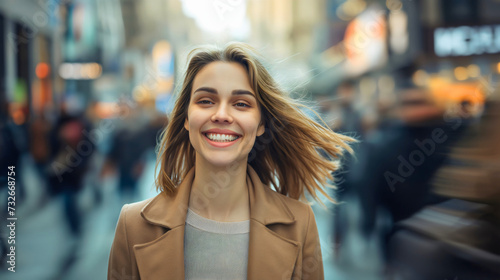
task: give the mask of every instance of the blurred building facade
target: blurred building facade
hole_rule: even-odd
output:
[[[66,1],[60,0],[26,1],[3,1],[0,5],[0,17],[2,24],[2,60],[2,94],[9,105],[9,116],[19,124],[42,115],[58,114],[56,109],[63,105],[71,107],[71,110],[84,111],[95,98],[94,81],[105,73],[118,72],[119,52],[123,47],[123,25],[119,1],[98,2],[93,0],[84,0]]]
[[[81,0],[68,1],[58,0],[36,1],[23,0],[14,2],[4,1],[0,4],[0,18],[3,43],[2,48],[2,96],[12,104],[28,104],[20,112],[17,105],[11,107],[18,119],[26,118],[27,114],[40,114],[43,110],[65,100],[85,107],[93,101],[102,103],[101,109],[114,102],[122,95],[135,99],[160,99],[158,109],[164,111],[185,64],[186,54],[193,46],[206,43],[223,43],[229,40],[241,40],[256,46],[284,78],[285,83],[293,81],[296,85],[307,84],[307,91],[319,95],[332,95],[341,81],[354,80],[361,101],[394,100],[393,91],[410,86],[429,86],[437,99],[464,99],[463,93],[450,96],[443,94],[448,91],[464,92],[470,88],[493,83],[488,74],[497,74],[500,69],[498,20],[495,13],[500,5],[496,0],[458,1],[342,0],[327,0],[315,1],[295,0],[211,1],[199,2],[195,0],[171,1],[156,0],[144,1],[118,0],[109,1]],[[481,98],[468,97],[470,102],[481,102]],[[199,19],[204,11],[212,17]]]
[[[54,72],[55,66],[60,64],[63,60],[61,53],[61,47],[59,43],[63,37],[63,31],[59,28],[62,20],[59,14],[59,4],[55,1],[45,1],[41,2],[29,1],[1,1],[0,6],[0,35],[2,40],[0,56],[2,82],[1,87],[1,99],[10,104],[8,110],[2,110],[2,114],[11,117],[17,124],[21,124],[34,115],[40,115],[46,107],[51,105],[62,91],[61,80]]]
[[[310,93],[321,95],[330,95],[345,80],[354,81],[358,101],[367,104],[376,104],[382,102],[394,102],[397,97],[393,93],[409,88],[421,88],[430,92],[434,101],[446,108],[463,101],[480,107],[488,93],[496,84],[500,63],[500,49],[498,45],[498,19],[493,11],[498,11],[500,2],[495,0],[465,1],[402,1],[398,0],[376,1],[349,0],[345,1],[330,0],[325,5],[327,26],[315,42],[317,52],[309,59],[315,75],[309,85]]]

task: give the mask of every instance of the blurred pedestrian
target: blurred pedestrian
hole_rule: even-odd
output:
[[[155,147],[158,134],[164,127],[166,123],[166,119],[157,113],[150,114],[156,110],[153,108],[144,108],[141,104],[133,107],[124,102],[121,106],[130,106],[124,112],[123,118],[117,129],[113,134],[111,142],[111,146],[106,158],[105,169],[108,170],[112,168],[116,169],[118,173],[118,185],[120,193],[124,202],[130,202],[138,198],[137,185],[139,180],[142,175],[148,159],[145,153],[149,151],[153,153]]]
[[[18,203],[23,200],[25,195],[23,181],[19,180],[22,170],[21,159],[23,155],[27,153],[28,149],[27,136],[27,125],[25,124],[19,125],[13,122],[8,113],[9,111],[9,106],[7,102],[4,98],[5,94],[0,94],[0,171],[1,169],[0,178],[0,190],[7,195],[8,189],[8,181],[13,181],[8,179],[8,171],[14,171],[13,179],[19,179],[15,181],[15,197]],[[2,236],[0,238],[0,260],[3,266],[6,262],[8,244],[7,243],[7,239]],[[5,201],[0,211],[3,217],[8,217],[7,197]],[[8,168],[14,166],[13,170]]]
[[[83,134],[84,130],[91,131],[91,126],[85,116],[80,114],[73,115],[72,112],[64,110],[54,126],[51,136],[51,158],[46,168],[49,192],[54,196],[60,195],[64,198],[65,213],[70,228],[73,234],[79,235],[81,231],[81,217],[78,206],[78,195],[84,184],[84,179],[88,169],[88,165],[95,149],[94,143]]]
[[[432,192],[446,198],[444,202],[425,207],[414,215],[398,224],[398,229],[390,241],[391,249],[390,267],[394,279],[458,279],[462,280],[489,279],[500,279],[500,247],[498,241],[500,237],[500,189],[498,185],[500,173],[500,133],[498,129],[500,122],[500,102],[496,100],[487,101],[485,113],[479,122],[469,126],[462,137],[451,149],[448,159],[436,173],[433,180]],[[451,119],[458,123],[469,117],[470,109],[463,110]]]
[[[387,241],[393,233],[395,224],[411,216],[427,205],[436,203],[445,200],[441,196],[431,193],[431,181],[435,173],[442,165],[446,158],[446,153],[451,145],[456,141],[466,125],[455,127],[453,123],[445,121],[444,110],[435,103],[429,93],[423,89],[410,88],[403,91],[400,95],[399,105],[396,107],[398,119],[384,121],[379,126],[360,146],[358,152],[360,156],[350,169],[347,179],[348,184],[352,189],[352,193],[361,206],[361,231],[366,238],[376,234],[383,249],[385,259],[387,256]],[[380,221],[380,213],[387,213],[390,222],[382,232],[378,232],[377,225]]]

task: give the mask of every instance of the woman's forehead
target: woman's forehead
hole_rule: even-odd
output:
[[[228,62],[217,61],[208,64],[201,69],[194,78],[192,93],[198,89],[196,88],[205,87],[214,88],[218,91],[225,92],[231,92],[236,89],[246,90],[252,92],[253,92],[248,74],[245,68],[241,64],[234,62]]]

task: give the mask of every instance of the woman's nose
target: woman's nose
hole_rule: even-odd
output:
[[[222,123],[223,122],[232,123],[233,121],[233,119],[229,111],[230,107],[229,109],[228,106],[224,105],[220,105],[217,109],[217,110],[211,118],[212,122],[218,122]]]

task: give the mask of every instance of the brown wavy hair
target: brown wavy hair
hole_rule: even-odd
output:
[[[168,126],[162,131],[160,143],[157,148],[158,156],[155,168],[156,177],[155,182],[158,191],[171,195],[175,193],[176,188],[195,163],[195,151],[190,142],[188,131],[184,127],[190,101],[193,82],[196,75],[203,67],[212,62],[218,61],[239,63],[246,69],[252,88],[261,107],[262,119],[265,125],[265,133],[257,138],[248,158],[248,164],[253,167],[263,183],[273,187],[277,192],[295,199],[304,199],[305,190],[316,200],[318,200],[317,191],[333,202],[334,200],[324,191],[324,186],[332,186],[327,179],[334,181],[332,173],[339,168],[339,161],[344,151],[352,152],[349,142],[356,141],[352,138],[333,132],[317,114],[323,125],[307,116],[301,109],[311,109],[288,96],[290,95],[281,89],[262,64],[256,51],[245,43],[230,43],[222,48],[210,47],[199,47],[190,52],[188,56],[188,65],[182,86],[177,98]],[[160,173],[156,172],[160,166]]]

